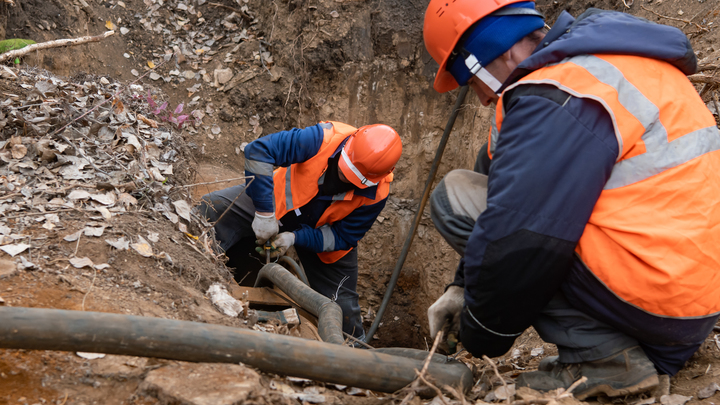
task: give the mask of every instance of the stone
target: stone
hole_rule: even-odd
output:
[[[16,262],[9,260],[0,259],[0,279],[8,278],[13,276],[16,272]]]
[[[214,76],[215,80],[218,85],[223,85],[231,80],[233,76],[233,72],[231,68],[227,68],[225,69],[216,69],[214,72]]]
[[[192,405],[232,404],[245,402],[253,390],[262,389],[260,385],[260,375],[246,366],[231,364],[198,364],[181,362],[151,371],[140,385],[138,391],[146,395],[152,396],[164,403],[174,403]]]

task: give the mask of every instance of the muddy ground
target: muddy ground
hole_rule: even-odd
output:
[[[0,0],[0,38],[28,38],[37,42],[98,34],[114,28],[116,34],[100,42],[38,52],[23,57],[19,67],[32,73],[23,80],[0,79],[0,102],[13,94],[24,100],[30,91],[20,85],[47,73],[78,85],[106,80],[109,86],[143,86],[143,94],[122,93],[136,113],[152,113],[144,95],[149,89],[158,105],[167,100],[171,109],[182,103],[198,122],[181,128],[165,123],[183,151],[172,175],[166,177],[170,191],[155,183],[158,192],[109,220],[108,235],[69,242],[63,238],[87,226],[93,214],[73,209],[61,214],[59,224],[50,230],[13,212],[5,212],[0,221],[18,235],[28,235],[36,268],[0,273],[0,295],[5,305],[99,311],[188,320],[243,327],[243,322],[217,312],[204,293],[213,282],[228,283],[230,270],[187,237],[163,213],[149,209],[166,197],[194,202],[212,189],[237,184],[243,180],[189,187],[183,186],[243,177],[243,144],[283,128],[309,126],[321,120],[339,120],[357,126],[377,121],[392,125],[402,136],[404,148],[388,206],[359,247],[361,304],[366,326],[371,324],[415,213],[435,151],[457,93],[437,94],[431,87],[436,66],[422,44],[422,21],[426,0],[219,0],[212,2],[197,0],[14,0],[15,5]],[[298,392],[320,393],[331,403],[365,403],[390,402],[370,394],[351,395],[334,387],[287,380],[244,370],[115,356],[90,361],[69,353],[0,350],[0,404],[173,403],[173,397],[154,384],[166,370],[179,385],[197,375],[245,374],[253,384],[239,403],[299,403],[293,396],[282,395],[281,383]],[[427,331],[426,310],[450,279],[459,258],[434,230],[426,210],[396,291],[373,345],[428,348],[432,343]],[[576,16],[589,6],[620,11],[678,27],[688,35],[702,63],[716,63],[720,54],[720,2],[691,0],[539,0],[538,6],[551,24],[563,9]],[[471,168],[488,131],[493,109],[482,107],[470,96],[463,106],[440,167],[439,177],[453,168]],[[693,396],[692,402],[714,402],[713,398],[697,401],[697,392],[720,376],[720,348],[711,337],[702,349],[672,381],[671,393]],[[529,330],[506,356],[496,360],[506,377],[537,365],[539,359],[555,351]],[[145,258],[130,250],[117,251],[102,240],[105,236],[134,238],[158,233],[152,248],[173,258],[172,264],[157,258]],[[110,266],[102,271],[70,266],[67,259],[85,257]],[[13,205],[26,197],[5,187],[0,192],[1,202]],[[491,370],[478,359],[466,359],[480,377]],[[697,85],[706,102],[711,101],[715,87]],[[93,181],[59,182],[52,187],[80,187]],[[33,138],[33,134],[4,131],[3,142],[13,135]],[[645,398],[627,398],[618,402],[635,403]],[[0,259],[17,260],[2,252]]]

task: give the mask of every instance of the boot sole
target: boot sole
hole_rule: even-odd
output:
[[[604,394],[609,397],[613,397],[637,394],[654,388],[659,385],[659,379],[657,375],[650,376],[652,377],[647,378],[636,384],[627,387],[619,388],[614,388],[606,384],[599,385],[577,394],[573,393],[576,399],[583,401],[587,398],[596,396],[599,394]]]

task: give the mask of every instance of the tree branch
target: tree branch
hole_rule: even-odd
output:
[[[23,56],[34,51],[51,48],[77,45],[89,42],[98,42],[114,34],[114,31],[108,31],[101,35],[90,37],[90,36],[75,38],[54,40],[27,46],[21,49],[6,52],[0,55],[0,62],[2,62]]]

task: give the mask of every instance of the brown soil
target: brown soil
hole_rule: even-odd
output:
[[[43,69],[74,83],[105,79],[126,85],[136,81],[173,106],[184,103],[188,109],[206,113],[201,126],[180,133],[188,151],[173,181],[181,185],[242,177],[242,144],[281,129],[314,124],[319,120],[340,120],[356,126],[379,121],[395,127],[403,137],[404,149],[388,206],[359,247],[360,273],[359,290],[366,327],[372,322],[416,211],[426,177],[456,93],[438,95],[430,85],[436,66],[423,47],[421,29],[427,0],[338,0],[216,1],[138,0],[14,0],[16,7],[0,0],[0,38],[29,38],[38,42],[103,33],[111,21],[117,33],[101,42],[39,52],[23,57],[22,66],[42,73]],[[71,211],[62,217],[62,226],[49,231],[20,219],[7,220],[32,238],[40,268],[0,279],[0,293],[5,305],[99,311],[188,320],[243,327],[242,321],[219,314],[203,293],[211,283],[228,281],[228,269],[196,247],[160,214],[145,208],[117,217],[103,237],[157,233],[161,236],[155,247],[173,257],[173,263],[113,249],[101,239],[81,238],[79,243],[63,241],[63,237],[85,227],[87,214]],[[173,362],[112,357],[88,361],[70,353],[0,350],[0,404],[33,403],[81,404],[100,403],[162,403],[161,397],[139,389],[148,372]],[[433,228],[427,209],[395,292],[373,346],[430,347],[425,311],[451,279],[459,258]],[[589,6],[622,11],[681,28],[691,39],[701,62],[716,63],[720,53],[720,7],[716,1],[678,0],[638,0],[627,9],[622,0],[537,0],[550,25],[563,9],[577,15]],[[455,168],[471,168],[494,111],[479,105],[473,97],[468,97],[447,147],[438,177]],[[693,396],[720,376],[720,349],[711,338],[672,381],[671,393]],[[507,355],[498,359],[501,372],[510,377],[522,369],[536,367],[541,357],[556,352],[530,329]],[[94,277],[92,271],[71,267],[66,260],[73,255],[112,265]],[[330,403],[379,403],[381,399],[351,396],[330,388],[325,393]],[[213,86],[215,69],[232,69],[236,85],[220,90]],[[16,81],[0,79],[0,102],[9,94],[27,94]],[[262,375],[262,385],[248,397],[249,403],[266,403],[262,399],[275,376]],[[236,181],[191,188],[193,200],[212,190],[240,182]],[[480,360],[467,358],[479,377],[492,373]],[[136,77],[149,71],[149,61],[157,66],[158,80]],[[250,13],[226,18],[246,4]],[[185,58],[168,57],[176,46]],[[703,99],[710,102],[711,88],[704,88]],[[533,356],[532,350],[543,347],[543,354]],[[268,393],[268,403],[281,401]],[[619,402],[633,403],[639,398],[628,398]]]

